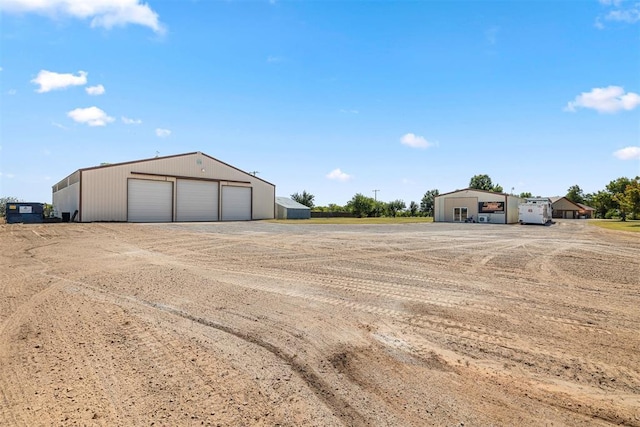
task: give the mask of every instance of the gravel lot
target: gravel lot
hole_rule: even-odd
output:
[[[321,225],[268,222],[140,224],[101,223],[85,224],[0,225],[0,426],[98,425],[337,426],[640,425],[640,235],[589,227],[585,221],[562,221],[552,226],[421,223],[394,225]]]

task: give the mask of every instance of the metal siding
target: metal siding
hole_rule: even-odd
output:
[[[53,193],[52,196],[52,203],[54,207],[54,212],[57,217],[61,217],[61,212],[70,212],[72,215],[75,210],[79,210],[79,199],[80,185],[78,181],[76,183],[65,187],[60,190]]]
[[[252,219],[256,220],[263,219],[271,219],[275,218],[275,186],[256,179],[251,179],[252,193],[252,197],[253,201],[252,206]]]
[[[216,182],[179,179],[177,182],[177,194],[176,221],[218,221],[218,183]]]
[[[467,218],[472,216],[477,220],[478,210],[478,199],[475,197],[454,197],[444,196],[444,217],[443,221],[448,222],[454,222],[453,209],[457,207],[467,207]]]
[[[128,180],[128,222],[171,222],[173,217],[173,187],[172,182],[134,179]]]
[[[251,220],[251,187],[230,186],[222,186],[222,221],[247,220]]]
[[[175,182],[173,176],[190,177],[197,179],[247,181],[252,188],[252,219],[271,219],[275,217],[275,186],[200,153],[194,153],[186,155],[113,165],[82,170],[82,214],[81,218],[82,222],[97,221],[127,221],[127,179],[132,178],[144,178]],[[160,175],[154,177],[137,175],[131,172],[155,174]]]

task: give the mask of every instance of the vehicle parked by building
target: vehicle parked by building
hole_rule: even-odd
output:
[[[524,202],[519,204],[518,208],[519,210],[519,224],[539,224],[546,225],[552,223],[553,212],[551,199],[547,198],[526,198]]]

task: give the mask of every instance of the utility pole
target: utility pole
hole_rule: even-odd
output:
[[[253,171],[248,173],[252,174],[251,175],[255,176],[259,173],[261,172],[257,171]]]
[[[377,203],[377,192],[381,191],[379,189],[375,189],[371,191],[375,192],[374,193],[374,199]]]

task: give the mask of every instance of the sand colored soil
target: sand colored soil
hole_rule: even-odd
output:
[[[0,425],[5,426],[179,426],[425,426],[552,425],[556,426],[615,425],[640,426],[640,235],[592,228],[583,221],[563,221],[551,226],[490,225],[480,224],[321,225],[262,222],[171,224],[0,224]]]

